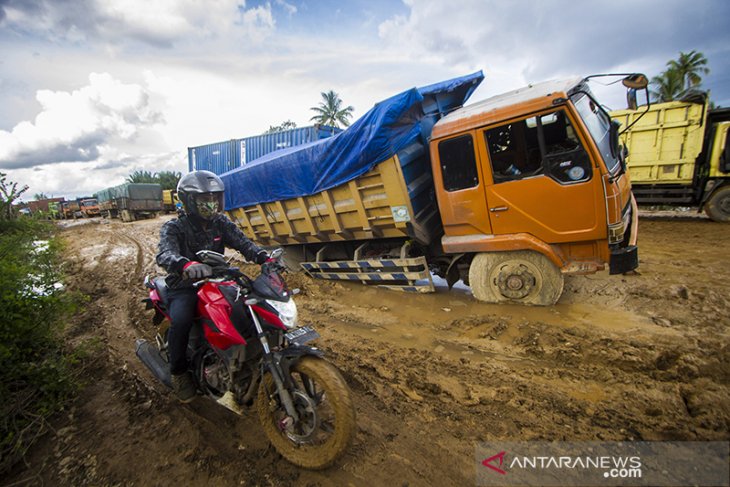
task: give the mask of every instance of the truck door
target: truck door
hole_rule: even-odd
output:
[[[484,179],[481,167],[477,162],[476,144],[474,140],[477,135],[476,130],[467,133],[438,142],[436,148],[437,154],[432,154],[432,159],[439,162],[433,166],[435,187],[445,234],[451,236],[460,236],[478,234],[492,234],[487,207]]]
[[[480,161],[486,182],[485,190],[493,234],[528,233],[548,243],[572,242],[605,238],[605,199],[598,170],[591,160],[566,111],[560,109],[481,130],[478,138]]]

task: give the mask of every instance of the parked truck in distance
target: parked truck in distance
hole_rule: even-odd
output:
[[[107,188],[98,192],[97,197],[102,215],[108,218],[114,218],[118,217],[124,222],[129,222],[145,218],[153,218],[163,209],[162,196],[162,189],[159,184],[145,183],[125,183],[118,186]]]
[[[80,211],[84,217],[96,217],[100,216],[100,210],[97,198],[85,198],[79,200]]]
[[[179,201],[176,190],[162,190],[163,212],[168,213],[175,212],[177,209],[177,205]]]
[[[313,278],[353,280],[399,290],[434,291],[431,272],[446,279],[451,286],[460,279],[470,287],[478,300],[543,305],[555,303],[563,292],[563,275],[592,273],[609,266],[611,274],[625,273],[638,267],[636,207],[619,145],[618,130],[582,78],[537,84],[461,107],[483,79],[482,72],[407,91],[381,102],[339,136],[278,155],[270,154],[247,166],[221,175],[226,185],[226,210],[248,235],[264,246],[286,246],[288,254]]]
[[[730,109],[726,108],[713,110],[709,109],[709,99],[705,93],[696,93],[681,100],[651,105],[646,113],[645,107],[635,111],[623,110],[611,112],[611,116],[625,127],[636,122],[621,138],[628,151],[627,162],[632,182],[633,192],[638,204],[680,206],[692,206],[704,211],[712,220],[719,222],[730,222],[730,146],[727,141],[730,124]]]
[[[79,201],[75,200],[71,200],[69,201],[65,201],[61,203],[61,214],[63,219],[72,219],[79,218],[83,216],[80,206]]]

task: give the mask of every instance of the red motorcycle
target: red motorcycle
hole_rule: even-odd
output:
[[[194,283],[198,297],[197,317],[191,332],[187,351],[191,371],[199,392],[241,415],[244,408],[254,404],[265,433],[278,452],[291,463],[308,469],[321,469],[331,465],[348,447],[355,433],[355,414],[350,389],[337,369],[323,358],[323,352],[306,344],[320,336],[311,326],[297,327],[297,307],[292,297],[298,290],[289,290],[282,276],[281,249],[277,249],[263,266],[261,274],[252,280],[227,263],[223,255],[210,251],[197,252],[197,259],[213,268],[213,277]],[[159,326],[164,320],[168,325],[157,335],[156,343],[137,339],[136,354],[161,382],[171,388],[167,349],[167,332],[169,325],[166,304],[167,286],[163,277],[144,279],[149,292],[147,307],[156,311],[152,322]]]

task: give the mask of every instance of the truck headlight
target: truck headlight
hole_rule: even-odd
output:
[[[617,244],[623,242],[627,227],[628,229],[631,224],[631,203],[625,209],[622,215],[622,221],[618,223],[608,225],[608,244]]]
[[[608,224],[608,244],[617,244],[623,241],[624,237],[625,229],[625,225],[623,221],[615,224]]]

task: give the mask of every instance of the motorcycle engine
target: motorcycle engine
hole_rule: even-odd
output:
[[[216,357],[214,362],[204,365],[203,372],[203,379],[208,388],[222,395],[228,390],[230,389],[230,375],[227,368],[223,362]]]

